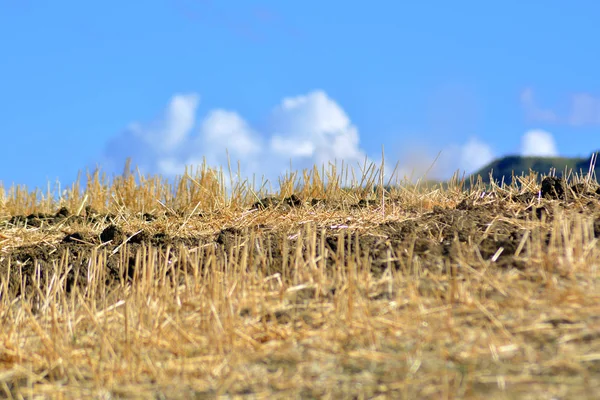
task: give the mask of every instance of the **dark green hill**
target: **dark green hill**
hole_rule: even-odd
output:
[[[501,182],[503,178],[506,184],[512,184],[513,172],[515,176],[528,175],[530,170],[542,174],[550,174],[554,169],[556,176],[562,176],[564,171],[576,173],[584,175],[588,173],[593,154],[586,158],[546,157],[535,157],[507,156],[494,161],[473,174],[474,177],[481,176],[485,184],[490,182],[490,172],[495,182]],[[595,169],[596,176],[600,177],[600,162],[596,162]],[[600,151],[595,154],[600,155]]]

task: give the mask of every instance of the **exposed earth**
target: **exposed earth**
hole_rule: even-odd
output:
[[[524,229],[519,227],[521,222],[536,220],[550,223],[556,211],[561,209],[594,217],[593,235],[600,239],[600,188],[587,188],[582,184],[567,186],[563,180],[549,177],[544,179],[539,193],[525,192],[504,198],[488,194],[479,199],[465,198],[453,208],[434,207],[430,212],[408,214],[405,220],[358,226],[350,222],[336,226],[325,226],[316,222],[318,241],[324,235],[328,251],[326,262],[327,267],[334,265],[340,234],[353,238],[345,242],[351,252],[358,245],[362,257],[370,257],[373,273],[378,274],[391,265],[397,270],[405,269],[414,255],[420,258],[422,267],[440,272],[456,257],[457,246],[461,243],[475,244],[484,260],[494,258],[495,267],[526,269],[526,262],[514,255],[522,242]],[[38,278],[43,282],[46,270],[54,268],[67,253],[76,260],[66,279],[67,291],[73,285],[76,275],[80,284],[84,284],[92,250],[104,249],[107,255],[106,283],[110,284],[134,278],[137,251],[143,246],[170,247],[175,260],[180,246],[205,248],[210,244],[227,255],[241,238],[252,232],[265,243],[269,243],[271,262],[268,273],[280,272],[283,256],[283,242],[299,229],[278,229],[262,223],[240,227],[234,224],[212,231],[193,234],[193,229],[186,229],[184,234],[178,235],[159,228],[166,219],[175,226],[184,222],[189,226],[212,217],[199,212],[189,216],[146,213],[135,215],[137,231],[128,231],[124,225],[132,226],[130,217],[125,225],[116,215],[98,213],[88,206],[80,216],[63,207],[53,214],[15,215],[0,223],[2,230],[35,230],[38,237],[51,237],[56,239],[0,247],[0,274],[6,274],[10,265],[19,265],[20,269],[10,268],[11,286],[16,296],[21,292],[23,277],[30,282],[35,272],[34,260],[42,267]],[[281,200],[270,196],[253,204],[249,211],[258,212],[269,210],[282,213],[319,208],[342,209],[340,205],[330,204],[321,199],[301,199],[294,195]],[[381,202],[362,200],[346,208],[351,212],[377,208]],[[124,253],[129,261],[128,268],[119,274],[118,260],[122,259]],[[552,233],[548,231],[543,239],[548,246]],[[389,197],[385,202],[389,207],[395,200]]]

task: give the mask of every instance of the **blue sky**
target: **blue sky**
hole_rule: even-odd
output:
[[[120,173],[127,155],[146,173],[177,174],[185,164],[195,164],[205,157],[213,165],[226,163],[225,147],[233,160],[240,160],[244,172],[277,177],[291,163],[296,169],[341,158],[354,165],[367,157],[377,163],[384,145],[387,164],[399,162],[404,171],[422,172],[440,150],[443,154],[433,173],[442,178],[457,169],[473,170],[495,157],[511,154],[586,156],[600,147],[600,54],[598,50],[600,2],[548,0],[487,2],[477,1],[296,1],[168,0],[84,2],[80,1],[0,0],[0,132],[5,150],[0,158],[0,179],[6,187],[14,183],[44,187],[48,181],[71,182],[79,170],[99,165],[109,173]]]

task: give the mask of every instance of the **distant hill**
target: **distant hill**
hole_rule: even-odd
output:
[[[528,175],[530,170],[543,174],[549,174],[554,169],[557,176],[562,176],[565,169],[574,173],[579,173],[588,174],[590,163],[594,152],[588,158],[544,157],[534,157],[508,156],[495,160],[478,171],[473,174],[474,177],[481,176],[485,183],[489,183],[490,173],[493,172],[493,180],[500,183],[504,177],[505,184],[512,184],[513,171],[515,176]],[[595,164],[595,170],[596,176],[600,178],[600,161]],[[600,157],[600,151],[596,152]]]

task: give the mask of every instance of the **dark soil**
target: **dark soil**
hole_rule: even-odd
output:
[[[421,268],[445,272],[449,264],[455,265],[461,257],[481,257],[495,267],[526,269],[528,265],[514,256],[524,234],[518,224],[520,220],[551,220],[557,207],[572,208],[576,197],[586,199],[577,203],[581,213],[595,215],[594,236],[600,239],[600,194],[577,185],[569,187],[556,178],[545,178],[540,193],[525,193],[508,200],[499,199],[487,204],[474,204],[472,199],[466,198],[451,210],[437,206],[431,211],[415,218],[373,226],[367,232],[350,229],[325,229],[325,267],[330,268],[345,261],[339,258],[350,254],[360,260],[368,260],[373,273],[380,274],[388,268],[410,272],[416,258]],[[305,235],[306,227],[299,232],[283,232],[259,225],[244,230],[231,226],[213,234],[195,237],[171,236],[165,233],[127,232],[114,221],[114,216],[100,214],[88,208],[84,216],[75,216],[66,209],[60,209],[54,214],[33,214],[26,216],[15,216],[5,223],[11,226],[24,226],[42,229],[60,223],[65,231],[76,222],[104,222],[108,226],[97,236],[75,231],[70,233],[57,243],[43,243],[18,247],[0,254],[0,274],[5,277],[10,268],[9,290],[17,295],[35,283],[43,285],[68,254],[68,272],[63,284],[68,292],[74,284],[85,285],[88,267],[101,252],[106,259],[106,284],[131,280],[135,275],[136,258],[142,247],[171,248],[170,255],[176,260],[184,249],[196,248],[207,255],[214,252],[229,256],[245,245],[250,250],[248,263],[266,268],[265,273],[283,272],[284,247],[288,249],[287,260],[293,260],[297,238],[289,239],[298,233],[305,246],[310,238]],[[268,198],[254,204],[253,208],[283,207],[313,207],[323,202],[315,199],[303,201],[294,195],[282,200]],[[525,203],[524,212],[515,213],[508,208],[510,202]],[[151,214],[139,215],[143,221],[152,221],[158,217]],[[357,203],[356,207],[366,207],[372,204],[366,201]],[[321,242],[321,227],[317,227],[317,243]],[[187,268],[186,262],[182,261],[177,264],[179,268]],[[546,233],[545,246],[550,242],[550,232]],[[479,254],[464,254],[474,249],[478,249]]]
[[[121,243],[125,238],[125,234],[120,228],[115,225],[110,225],[102,231],[100,235],[100,239],[102,243],[110,242],[115,243]]]
[[[276,197],[266,197],[256,202],[252,205],[252,208],[257,209],[265,209],[265,208],[281,206],[288,207],[299,207],[303,205],[303,202],[297,195],[293,194],[292,195],[283,199],[279,199]]]

